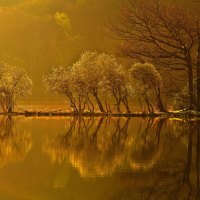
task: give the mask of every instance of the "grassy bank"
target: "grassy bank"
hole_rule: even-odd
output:
[[[78,113],[68,112],[64,112],[46,111],[26,111],[22,112],[4,113],[0,113],[2,115],[8,115],[15,116],[20,115],[28,117],[37,116],[37,117],[44,116],[50,117],[53,116],[78,116],[97,117],[109,116],[114,117],[161,117],[170,118],[174,117],[179,118],[200,118],[200,112],[192,111],[193,110],[185,111],[181,110],[179,111],[162,112],[150,113],[144,113],[146,112],[138,113],[107,113],[93,112],[95,113],[88,112]]]

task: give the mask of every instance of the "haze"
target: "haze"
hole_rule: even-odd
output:
[[[98,51],[116,55],[117,51],[116,46],[116,42],[109,37],[106,30],[107,21],[115,14],[119,5],[124,0],[0,0],[0,42],[1,46],[0,51],[0,59],[10,64],[25,67],[28,71],[34,83],[33,94],[27,99],[22,101],[22,103],[35,103],[39,104],[48,103],[63,102],[63,98],[51,96],[45,91],[43,84],[43,77],[49,70],[53,66],[66,66],[71,65],[77,60],[81,53],[87,50],[96,50]],[[198,3],[187,0],[183,1],[176,1],[176,3],[193,6],[200,5]]]

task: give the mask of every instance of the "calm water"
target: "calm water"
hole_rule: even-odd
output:
[[[117,118],[32,118],[16,117],[11,119],[0,117],[0,199],[5,200],[122,200],[147,200],[200,199],[200,193],[199,187],[200,162],[200,126],[198,121],[168,120],[161,119]]]

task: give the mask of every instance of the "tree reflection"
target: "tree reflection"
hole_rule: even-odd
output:
[[[196,128],[197,132],[197,136],[195,137],[197,137],[196,141],[197,139],[196,146],[196,173],[197,171],[196,175],[196,179],[197,191],[196,197],[200,199],[200,182],[199,178],[200,170],[200,165],[199,167],[200,163],[200,121],[197,121],[197,130]]]
[[[43,149],[44,153],[48,155],[52,162],[61,162],[68,161],[77,169],[82,177],[91,177],[112,175],[116,177],[116,184],[119,184],[119,189],[117,193],[110,198],[113,199],[136,199],[141,196],[141,199],[200,199],[200,121],[196,120],[184,120],[174,121],[162,119],[146,119],[135,122],[135,119],[125,118],[75,118],[68,124],[68,131],[64,134],[58,135],[53,137],[49,137]],[[122,173],[114,173],[118,168],[126,170]],[[127,167],[132,170],[127,172]]]
[[[88,177],[105,176],[113,174],[117,167],[125,165],[129,165],[134,170],[146,170],[151,168],[154,166],[160,155],[162,150],[162,146],[160,143],[160,132],[162,128],[163,120],[160,120],[154,124],[154,119],[150,119],[148,123],[143,121],[141,126],[146,128],[140,128],[138,133],[129,126],[130,122],[130,118],[100,118],[96,119],[92,118],[74,118],[68,126],[68,131],[64,134],[58,135],[53,137],[49,137],[44,145],[43,152],[49,156],[52,162],[57,162],[59,163],[68,160],[79,172],[82,177]]]
[[[168,128],[166,135],[165,143],[166,143],[162,154],[164,155],[160,157],[159,162],[154,167],[153,171],[150,170],[144,174],[137,173],[137,174],[119,175],[119,177],[121,188],[117,193],[110,198],[115,200],[127,198],[128,199],[134,199],[140,197],[140,199],[161,199],[172,200],[176,199],[185,200],[200,199],[199,177],[200,169],[199,171],[200,157],[200,121],[196,120],[185,120],[181,121],[172,123],[172,127]],[[167,126],[170,125],[168,120]],[[130,187],[132,189],[130,192]],[[172,132],[170,132],[172,128]]]
[[[160,157],[162,150],[162,144],[160,141],[160,136],[162,128],[164,123],[164,119],[161,119],[155,122],[155,126],[153,130],[152,131],[153,122],[156,120],[150,118],[144,131],[142,132],[138,132],[136,135],[135,141],[131,150],[131,155],[130,153],[129,159],[130,165],[133,170],[148,170],[152,168],[156,163]]]
[[[10,164],[23,160],[31,148],[31,141],[30,134],[25,131],[22,131],[16,128],[15,124],[15,120],[11,117],[7,117],[1,117],[0,120],[0,168],[6,165]]]

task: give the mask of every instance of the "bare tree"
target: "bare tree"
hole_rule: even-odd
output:
[[[120,13],[116,21],[112,23],[111,28],[117,38],[124,41],[122,46],[120,46],[120,50],[123,55],[133,58],[141,62],[150,62],[165,69],[180,70],[187,70],[187,79],[189,91],[189,101],[190,109],[194,109],[196,105],[195,95],[197,98],[198,109],[199,109],[200,77],[199,67],[200,65],[200,39],[199,16],[195,16],[193,13],[171,4],[165,4],[158,0],[128,0],[120,9]],[[197,76],[199,81],[197,81],[198,87],[197,96],[194,91],[194,73],[197,66]]]
[[[200,111],[200,18],[198,18],[196,19],[196,23],[197,39],[198,43],[197,54],[197,110]]]

